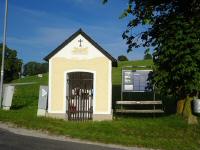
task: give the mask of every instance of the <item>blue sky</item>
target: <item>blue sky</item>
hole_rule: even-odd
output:
[[[126,52],[127,46],[121,36],[126,27],[128,20],[126,19],[118,19],[127,5],[127,0],[111,0],[105,5],[101,4],[101,0],[9,0],[8,28],[7,39],[7,44],[10,48],[18,50],[18,55],[25,63],[29,61],[43,61],[42,59],[50,52],[55,49],[55,48],[72,34],[80,28],[81,28],[113,56],[116,57],[122,54],[128,56],[130,60],[142,59],[144,54],[144,48],[136,49],[132,52],[128,54]],[[4,10],[5,0],[0,0],[0,41],[2,41],[3,31],[3,24]],[[136,29],[141,31],[141,28]]]

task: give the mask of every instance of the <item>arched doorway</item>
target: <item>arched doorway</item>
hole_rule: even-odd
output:
[[[68,120],[74,120],[81,121],[88,120],[92,120],[93,108],[93,73],[85,72],[71,72],[67,74],[67,98],[67,108]]]

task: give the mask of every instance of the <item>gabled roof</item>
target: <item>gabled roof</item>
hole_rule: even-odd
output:
[[[50,58],[52,57],[63,48],[68,44],[80,34],[86,39],[95,47],[103,54],[109,59],[112,61],[112,65],[113,67],[117,67],[117,60],[114,58],[105,50],[97,43],[90,37],[81,29],[78,30],[78,31],[73,34],[66,40],[61,44],[54,50],[45,57],[44,60],[49,61]]]

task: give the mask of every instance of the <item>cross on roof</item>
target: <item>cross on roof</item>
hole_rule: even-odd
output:
[[[79,44],[80,42],[79,47],[82,47],[82,44],[80,44],[84,41],[80,39],[79,41],[78,39]]]

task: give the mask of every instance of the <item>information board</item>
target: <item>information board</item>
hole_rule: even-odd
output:
[[[148,83],[147,78],[148,80],[149,73],[153,70],[122,70],[122,88],[123,92],[134,92],[135,90],[135,92],[139,91],[137,92],[147,91],[147,87],[146,89]]]

